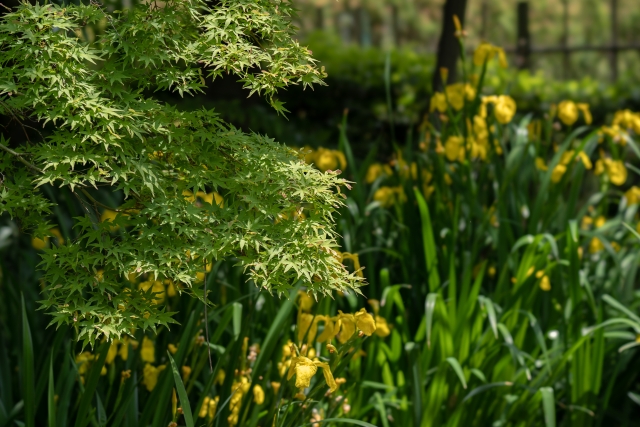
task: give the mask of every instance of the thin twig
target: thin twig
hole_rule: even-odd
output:
[[[24,154],[18,153],[10,148],[5,146],[2,144],[0,144],[0,149],[1,149],[11,154],[16,157],[19,161],[34,171],[38,172],[40,174],[44,174],[44,171],[40,169],[36,166],[29,162],[23,158]]]
[[[119,209],[110,207],[98,201],[94,198],[91,196],[89,192],[82,188],[81,187],[81,192],[92,202],[96,205],[97,205],[105,209],[106,209],[117,212],[126,212],[134,209]]]
[[[71,190],[72,194],[77,198],[80,203],[81,207],[85,210],[90,219],[92,223],[92,228],[93,226],[94,230],[98,230],[99,228],[96,221],[94,219],[91,214],[91,213],[85,203],[88,203],[80,197],[75,191]],[[95,213],[94,213],[96,217],[97,220],[97,213]],[[96,211],[97,212],[97,208]]]
[[[207,264],[205,258],[204,263],[204,294],[205,300],[204,305],[205,305],[204,309],[205,321],[205,335],[207,346],[209,363],[210,367],[210,372],[213,373],[212,361],[211,352],[211,348],[209,340],[208,321],[207,306],[206,302],[208,298],[207,291]]]
[[[23,154],[17,152],[8,147],[7,147],[0,143],[0,148],[16,157],[19,161],[31,169],[39,174],[44,174],[44,171],[27,161],[23,158]],[[75,191],[71,190],[72,194],[79,200],[81,205],[85,210],[91,219],[90,213],[83,200]],[[99,203],[94,199],[81,187],[83,194],[95,202]],[[93,225],[95,229],[97,229],[97,225],[94,223]]]
[[[26,130],[25,126],[15,113],[12,108],[12,107],[7,104],[1,99],[0,100],[0,104],[2,104],[10,114],[13,118],[13,119],[17,121],[21,127],[25,135],[27,141],[30,145],[32,143]],[[40,135],[42,138],[42,134],[36,129],[30,126],[28,126],[32,129],[36,130]]]
[[[90,0],[90,4],[91,4],[98,8],[108,20],[111,26],[120,40],[121,41],[123,40],[122,39],[114,24],[113,23],[113,19],[111,15],[107,13],[103,10],[104,5],[102,4],[98,1],[94,0]]]

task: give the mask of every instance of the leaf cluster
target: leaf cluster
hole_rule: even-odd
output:
[[[323,72],[316,68],[308,50],[292,39],[292,8],[286,1],[222,1],[210,8],[198,0],[175,0],[159,5],[155,2],[108,14],[98,4],[61,6],[24,3],[0,20],[0,112],[25,129],[25,141],[2,141],[3,182],[0,186],[0,210],[18,220],[24,229],[46,233],[45,218],[54,204],[42,190],[55,187],[66,189],[84,206],[86,216],[76,218],[65,245],[55,245],[43,251],[41,267],[46,285],[41,308],[52,311],[55,325],[74,324],[81,338],[90,343],[102,335],[118,337],[138,327],[146,328],[171,322],[171,314],[155,304],[152,290],[137,289],[128,276],[175,283],[179,290],[204,298],[199,277],[215,259],[234,258],[244,268],[248,278],[261,288],[280,295],[301,279],[314,294],[359,287],[360,278],[348,272],[337,259],[333,214],[342,204],[341,188],[349,183],[336,172],[323,173],[304,163],[297,152],[259,134],[246,134],[219,119],[213,110],[184,111],[158,100],[154,93],[170,90],[189,95],[204,90],[207,78],[215,78],[225,72],[237,75],[251,92],[262,93],[277,111],[285,111],[274,94],[286,85],[320,83]],[[124,195],[124,203],[117,208],[98,201],[104,193]],[[82,28],[89,24],[105,29],[93,42],[82,37]],[[24,124],[28,120],[45,127],[45,134],[31,140]],[[113,209],[108,221],[98,221]]]

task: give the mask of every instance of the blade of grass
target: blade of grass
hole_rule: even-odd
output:
[[[627,393],[628,397],[635,403],[638,405],[640,405],[640,395],[631,391]]]
[[[542,396],[542,401],[545,424],[548,427],[556,427],[556,414],[555,407],[554,392],[551,387],[543,387],[539,389]]]
[[[240,334],[241,329],[242,325],[242,312],[243,308],[242,304],[235,302],[237,303],[233,303],[233,326],[234,340],[237,340]]]
[[[625,314],[630,318],[636,322],[640,324],[640,318],[634,313],[628,309],[622,304],[608,294],[603,294],[602,298],[606,303]]]
[[[553,374],[552,373],[551,368],[551,364],[544,336],[536,317],[530,312],[521,310],[525,314],[529,317],[531,327],[534,329],[535,336],[537,341],[540,346],[547,370],[549,375]]]
[[[374,425],[367,422],[352,419],[342,418],[330,418],[326,419],[303,424],[299,427],[305,426],[309,426],[317,424],[323,424],[328,422],[352,424],[364,427],[378,427]]]
[[[99,392],[95,394],[96,398],[96,411],[97,423],[99,427],[105,427],[107,422],[107,418],[104,407],[100,398]]]
[[[0,400],[0,426],[5,426],[9,420],[9,417],[3,403],[2,404],[2,400]]]
[[[457,359],[453,357],[447,357],[446,360],[451,366],[458,377],[464,389],[466,389],[467,385],[465,377],[461,367]]]
[[[485,307],[487,311],[487,314],[489,319],[490,325],[494,334],[495,338],[498,338],[497,318],[494,305],[492,301],[488,298],[480,296],[478,298]]]
[[[59,377],[62,380],[56,410],[56,424],[60,426],[67,426],[68,424],[69,408],[73,391],[74,385],[76,381],[77,375],[71,374],[73,371],[73,362],[70,357],[66,357],[71,353],[71,345],[70,341],[66,341],[63,353],[64,356],[62,369]]]
[[[376,401],[376,405],[378,412],[379,412],[381,421],[382,421],[383,427],[389,427],[386,410],[385,407],[382,397],[379,392],[375,392],[374,395]]]
[[[413,394],[414,426],[419,426],[422,419],[422,395],[423,391],[422,380],[423,376],[421,370],[419,352],[418,346],[412,342],[405,343],[405,350],[409,359],[409,363],[411,368],[411,386]]]
[[[52,351],[49,366],[49,372],[48,395],[48,427],[56,427],[56,419],[55,396],[55,389],[53,369],[53,353]]]
[[[104,365],[110,344],[108,342],[104,342],[99,346],[97,353],[98,357],[91,367],[85,384],[84,391],[79,402],[77,415],[75,423],[75,427],[85,427],[89,422],[89,415],[93,398],[96,391],[102,368]]]
[[[289,320],[293,305],[293,301],[301,285],[297,285],[295,289],[293,289],[289,297],[280,308],[272,324],[262,345],[262,348],[251,371],[259,376],[267,362],[272,357],[272,353],[277,343],[279,337],[283,330],[285,322]]]
[[[23,347],[21,364],[22,366],[22,383],[24,392],[23,401],[24,399],[25,423],[25,427],[35,427],[35,390],[34,367],[34,357],[32,337],[27,317],[24,297],[22,294],[22,329]]]
[[[513,383],[505,381],[506,382],[496,382],[482,385],[473,389],[463,398],[462,403],[470,399],[474,396],[492,388],[505,386],[509,386],[509,387],[513,385]]]
[[[427,344],[430,349],[431,346],[431,334],[433,323],[433,315],[434,313],[438,295],[434,293],[429,293],[427,297],[425,305],[426,332],[427,338]]]
[[[42,398],[46,390],[48,382],[48,363],[45,362],[40,364],[41,366],[36,376],[37,379],[35,392],[36,402],[36,408],[40,403]],[[47,341],[44,345],[52,351],[47,355],[47,359],[56,355],[61,345],[66,337],[66,334],[68,329],[65,325],[57,329],[52,345]]]
[[[198,325],[197,322],[203,304],[196,304],[191,312],[187,325],[184,329],[178,347],[178,351],[175,355],[174,359],[178,365],[182,365],[190,346],[190,344],[196,334]],[[151,401],[165,402],[169,401],[173,387],[173,381],[172,376],[166,369],[159,375],[158,384],[150,396]],[[152,425],[155,427],[164,427],[166,424],[164,419],[169,410],[168,406],[163,410],[154,405],[146,405],[138,425],[147,425],[149,418],[153,417],[153,421]]]
[[[626,227],[633,235],[639,239],[640,239],[640,234],[632,227],[626,223],[624,222],[622,222],[622,225]]]
[[[9,348],[9,344],[4,337],[0,337],[0,400],[3,404],[3,408],[9,407],[13,401],[11,382],[11,375],[9,358],[7,352]]]
[[[426,201],[418,189],[419,188],[414,187],[414,192],[418,204],[421,220],[421,225],[423,242],[423,246],[429,281],[428,285],[431,292],[436,292],[440,285],[440,278],[437,269],[437,256],[435,240],[429,210]]]
[[[195,427],[193,416],[188,398],[187,393],[182,380],[177,366],[169,351],[166,351],[171,364],[173,376],[175,384],[179,398],[180,404],[182,408],[185,421],[187,427]]]

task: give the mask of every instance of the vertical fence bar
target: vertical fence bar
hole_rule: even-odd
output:
[[[610,0],[611,28],[611,41],[610,60],[611,78],[612,82],[617,81],[618,75],[618,25],[617,12],[618,0]]]
[[[531,53],[531,41],[529,29],[529,6],[528,1],[520,1],[517,5],[517,46],[516,61],[518,69],[530,69],[531,65],[530,55]]]
[[[315,28],[314,28],[316,31],[325,29],[324,20],[324,10],[323,6],[320,6],[315,8]]]
[[[487,0],[483,0],[481,4],[481,23],[480,36],[483,41],[486,41],[487,38],[488,22],[489,6]]]
[[[371,29],[371,21],[369,12],[367,7],[367,3],[363,1],[363,4],[360,9],[360,42],[361,46],[366,48],[371,46],[372,42]]]
[[[569,0],[563,0],[563,33],[562,38],[563,60],[563,78],[567,79],[569,77],[570,65],[570,52],[568,44],[569,44]]]

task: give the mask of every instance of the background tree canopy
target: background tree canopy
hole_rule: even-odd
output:
[[[341,188],[350,186],[335,170],[323,173],[304,163],[297,152],[264,136],[244,133],[221,121],[213,110],[182,111],[153,97],[157,91],[171,90],[186,96],[203,90],[207,80],[228,72],[238,76],[250,93],[262,93],[278,112],[286,111],[275,95],[277,89],[293,84],[321,83],[322,72],[315,67],[309,51],[293,40],[290,18],[293,11],[288,2],[222,1],[211,10],[202,1],[180,0],[163,4],[149,3],[124,12],[106,13],[99,4],[68,6],[23,4],[3,17],[0,26],[1,63],[1,113],[12,117],[13,136],[1,140],[0,168],[3,172],[0,209],[18,221],[21,227],[44,241],[51,236],[51,225],[42,219],[58,207],[50,192],[53,187],[81,202],[87,215],[73,219],[76,237],[64,245],[53,245],[44,251],[41,265],[45,287],[42,308],[52,311],[54,324],[72,323],[83,341],[93,343],[99,336],[116,337],[137,327],[147,328],[171,322],[171,314],[154,304],[155,282],[170,281],[172,286],[202,298],[202,277],[213,261],[234,255],[257,286],[280,295],[301,278],[314,294],[359,287],[360,278],[343,267],[336,255],[336,234],[332,227],[334,211],[342,205]],[[101,22],[107,23],[103,33],[93,43],[82,39],[82,27]],[[147,289],[133,287],[127,279],[145,274],[154,277]],[[123,200],[117,209],[111,202]],[[113,196],[107,201],[104,189]]]

